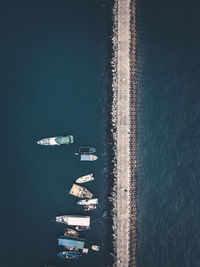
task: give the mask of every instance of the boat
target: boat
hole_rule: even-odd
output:
[[[90,225],[90,216],[73,215],[63,215],[61,216],[57,216],[56,218],[56,222],[65,224],[73,226],[85,226],[89,227]]]
[[[81,238],[77,239],[73,239],[64,237],[59,237],[58,240],[58,245],[61,246],[62,246],[71,251],[75,251],[82,250],[84,248],[85,240],[86,239]]]
[[[67,247],[69,246],[64,246],[64,248],[70,251],[79,251],[79,249],[75,248]]]
[[[65,231],[64,235],[65,237],[69,237],[78,238],[79,237],[79,233],[76,231],[70,228],[66,228],[64,229]]]
[[[92,198],[93,196],[93,194],[86,188],[82,186],[75,184],[74,183],[70,191],[70,194],[80,198]]]
[[[94,155],[88,154],[81,154],[80,160],[83,161],[94,161],[98,159],[98,157]]]
[[[50,146],[59,145],[66,144],[70,144],[74,143],[74,139],[72,135],[67,135],[69,136],[63,136],[53,137],[42,139],[38,141],[37,140],[37,144],[41,145]]]
[[[79,153],[82,154],[89,154],[97,152],[96,151],[96,149],[92,147],[86,146],[84,147],[80,147],[79,149]]]
[[[84,207],[84,211],[88,211],[93,210],[97,208],[97,205],[87,205],[85,206]]]
[[[77,226],[74,228],[78,231],[82,231],[91,229],[90,228],[90,226]]]
[[[99,251],[100,247],[96,245],[92,245],[91,248],[92,250]]]
[[[83,248],[82,253],[88,254],[88,248]]]
[[[89,174],[78,178],[76,181],[76,183],[83,183],[88,182],[94,180],[93,174]]]
[[[96,198],[92,198],[94,199],[87,199],[79,200],[77,203],[77,204],[82,205],[98,205],[98,199]]]
[[[80,253],[79,252],[71,251],[64,251],[62,252],[61,252],[57,254],[58,256],[59,257],[63,259],[78,259],[80,255]]]

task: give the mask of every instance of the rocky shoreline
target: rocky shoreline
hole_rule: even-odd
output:
[[[136,266],[136,189],[136,178],[135,174],[136,166],[136,5],[135,0],[115,0],[113,11],[113,36],[112,40],[113,46],[113,57],[111,62],[113,75],[112,84],[113,97],[112,106],[112,126],[111,131],[113,136],[114,156],[113,162],[114,184],[112,192],[113,210],[113,237],[114,249],[116,256],[116,261],[114,265],[120,267]]]

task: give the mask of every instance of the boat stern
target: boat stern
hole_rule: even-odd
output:
[[[74,138],[71,134],[69,137],[70,138],[70,142],[71,144],[74,143]]]

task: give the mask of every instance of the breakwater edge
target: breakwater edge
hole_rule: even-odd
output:
[[[111,62],[113,75],[112,82],[113,99],[112,106],[112,126],[111,130],[113,138],[114,153],[113,164],[114,183],[112,192],[113,212],[113,242],[116,259],[114,265],[118,267],[132,266],[136,266],[136,259],[135,255],[136,251],[136,201],[135,197],[136,185],[136,178],[135,174],[136,164],[136,80],[136,2],[129,0],[117,0],[114,2],[113,15],[113,36],[112,40],[113,46],[113,57]]]

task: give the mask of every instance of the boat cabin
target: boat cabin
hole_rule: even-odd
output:
[[[72,239],[61,237],[62,238],[58,238],[58,245],[71,248],[74,249],[83,249],[84,247],[84,243],[85,245],[84,239]]]

